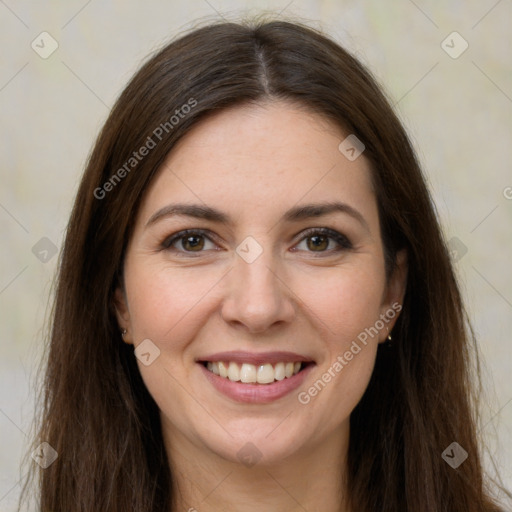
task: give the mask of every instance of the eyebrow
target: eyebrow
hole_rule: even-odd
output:
[[[282,216],[281,221],[294,222],[323,216],[334,213],[343,213],[348,215],[355,219],[370,233],[370,229],[368,223],[360,212],[352,206],[342,202],[327,202],[323,203],[314,203],[296,206],[290,209]],[[165,206],[154,213],[146,223],[145,229],[162,219],[174,216],[186,216],[210,221],[230,226],[234,223],[229,215],[221,211],[206,205],[181,203],[173,203]]]

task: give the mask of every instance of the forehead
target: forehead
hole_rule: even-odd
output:
[[[225,210],[237,210],[237,215],[253,216],[273,211],[277,214],[299,202],[332,201],[344,201],[356,204],[370,216],[377,213],[371,182],[370,166],[364,155],[351,162],[337,148],[348,134],[323,116],[284,102],[273,102],[259,105],[239,106],[224,110],[201,121],[184,136],[170,153],[148,189],[140,212],[145,222],[153,211],[174,200],[200,202]]]

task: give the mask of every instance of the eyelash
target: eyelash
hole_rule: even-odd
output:
[[[303,236],[298,243],[300,243],[306,239],[316,235],[326,236],[334,241],[338,244],[338,248],[322,251],[318,251],[319,255],[331,254],[340,252],[344,250],[349,250],[353,248],[352,244],[346,236],[336,231],[329,228],[309,228],[303,232]],[[168,237],[162,242],[161,247],[164,250],[168,250],[195,257],[199,256],[203,251],[193,251],[177,250],[171,247],[174,243],[184,238],[188,235],[196,235],[203,236],[213,242],[213,241],[208,230],[198,229],[188,229],[176,233]],[[315,255],[316,251],[307,251]]]

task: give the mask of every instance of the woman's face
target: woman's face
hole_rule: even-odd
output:
[[[387,285],[376,200],[371,184],[369,162],[346,145],[343,153],[338,147],[348,135],[322,117],[282,102],[224,110],[198,124],[175,147],[149,188],[140,209],[125,260],[125,289],[116,293],[119,324],[128,330],[124,340],[136,346],[137,361],[143,380],[160,409],[165,439],[234,461],[271,463],[319,448],[334,439],[348,439],[349,416],[364,393],[372,372],[378,343],[385,340],[397,317],[403,295],[406,270],[401,256],[399,268]]]

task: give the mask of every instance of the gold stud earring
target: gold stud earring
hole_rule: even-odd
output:
[[[390,347],[392,347],[392,338],[388,327],[387,329],[388,331],[388,335],[385,341],[384,345],[389,348]]]

